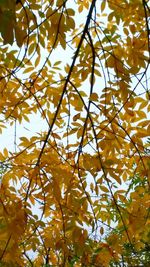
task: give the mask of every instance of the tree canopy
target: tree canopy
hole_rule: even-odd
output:
[[[4,0],[0,0],[0,131],[1,135],[5,134],[5,128],[14,127],[14,148],[6,147],[0,151],[0,174],[1,178],[0,193],[0,267],[44,267],[53,266],[72,267],[87,266],[91,267],[126,266],[150,266],[150,216],[150,150],[149,146],[150,124],[150,102],[149,80],[150,46],[149,28],[150,10],[149,0]],[[19,129],[24,124],[28,125],[29,133],[19,134]],[[38,132],[34,133],[33,121],[37,123]]]

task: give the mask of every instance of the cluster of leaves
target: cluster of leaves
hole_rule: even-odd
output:
[[[15,152],[5,148],[0,153],[0,161],[3,168],[1,172],[0,203],[0,266],[32,266],[36,267],[47,266],[60,266],[69,267],[87,266],[91,267],[124,266],[149,266],[150,258],[149,254],[150,230],[149,210],[150,196],[150,169],[149,144],[146,140],[150,132],[150,121],[147,114],[150,110],[150,94],[148,86],[148,77],[150,54],[149,24],[150,14],[149,1],[143,0],[71,0],[19,0],[0,0],[0,30],[1,34],[0,43],[0,133],[8,125],[21,124],[27,121],[31,128],[33,116],[37,121],[41,119],[46,126],[36,134],[29,137],[23,136],[15,142]]]

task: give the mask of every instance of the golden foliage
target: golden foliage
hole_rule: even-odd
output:
[[[33,266],[37,267],[56,266],[72,267],[85,266],[119,266],[141,266],[148,266],[150,259],[148,253],[150,238],[149,206],[150,202],[150,154],[148,138],[150,134],[150,120],[148,114],[150,110],[149,75],[150,49],[149,28],[150,10],[149,1],[143,0],[85,0],[81,1],[57,0],[53,1],[27,0],[2,0],[0,4],[0,131],[2,135],[5,128],[15,125],[15,134],[14,149],[7,147],[0,151],[1,176],[0,199],[0,266]],[[20,125],[24,125],[25,121],[31,131],[29,135],[24,134],[17,140],[17,135]],[[39,127],[39,131],[32,135],[33,120]]]

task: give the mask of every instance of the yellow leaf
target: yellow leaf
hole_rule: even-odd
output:
[[[79,5],[79,6],[78,10],[80,14],[83,10],[83,5],[81,5],[83,4]]]
[[[8,150],[5,148],[4,147],[3,153],[5,158],[9,157],[8,156]]]
[[[52,136],[57,139],[61,140],[61,137],[56,133],[52,133]]]
[[[93,101],[98,101],[98,94],[96,93],[92,93],[90,96],[90,100]]]
[[[100,189],[104,192],[107,192],[105,193],[109,192],[108,188],[102,185],[100,185]]]
[[[134,112],[141,118],[139,119],[143,119],[147,118],[147,117],[144,111],[140,110]]]
[[[106,0],[102,0],[101,7],[101,12],[103,12],[106,6]]]
[[[15,33],[17,44],[20,48],[21,47],[23,43],[26,33],[17,26],[19,25],[16,25],[15,28]]]
[[[29,68],[24,68],[26,69],[22,72],[25,73],[23,74],[28,73],[34,70],[34,67],[27,67]]]
[[[5,159],[4,155],[0,152],[0,161],[4,161]]]
[[[38,55],[35,61],[35,67],[37,67],[39,65],[41,57],[39,56],[41,55]]]
[[[102,227],[100,227],[100,234],[103,235],[104,233],[104,228]]]
[[[75,11],[71,8],[67,8],[69,9],[66,9],[66,13],[70,16],[74,16],[75,15]]]
[[[149,131],[148,133],[147,129],[137,128],[137,132],[136,136],[140,137],[144,137],[142,138],[149,136]]]
[[[35,42],[31,43],[31,44],[28,49],[28,54],[29,56],[35,51],[36,47],[36,42]]]

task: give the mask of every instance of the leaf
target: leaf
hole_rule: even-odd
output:
[[[104,0],[102,0],[101,7],[101,12],[103,12],[106,6],[106,1]]]
[[[34,70],[34,67],[29,67],[27,68],[23,71],[24,75],[26,73],[28,73]]]
[[[41,59],[40,55],[38,55],[35,61],[35,66],[36,68],[39,64]]]
[[[142,138],[149,136],[149,134],[147,130],[145,129],[138,129],[137,136],[140,137],[144,137]]]
[[[98,94],[96,93],[92,93],[90,97],[90,100],[93,101],[98,101]]]
[[[1,15],[0,21],[1,21],[0,31],[2,36],[4,40],[4,44],[7,44],[8,43],[12,45],[13,41],[13,36],[14,38],[13,31],[13,22],[14,18],[12,12],[9,10],[4,10],[4,11]]]
[[[66,9],[66,13],[70,16],[74,16],[75,15],[75,11],[71,8],[67,8],[69,9]]]
[[[29,45],[28,54],[29,56],[35,51],[36,47],[36,43],[31,43],[30,47]]]
[[[104,233],[104,228],[102,226],[100,229],[100,234],[103,235]]]
[[[103,192],[108,193],[109,192],[108,188],[102,185],[100,185],[100,188]]]
[[[5,148],[4,147],[3,154],[6,159],[8,156],[8,150]]]
[[[20,48],[21,47],[24,41],[25,37],[25,33],[22,29],[21,31],[17,25],[15,27],[15,33],[17,44]]]

